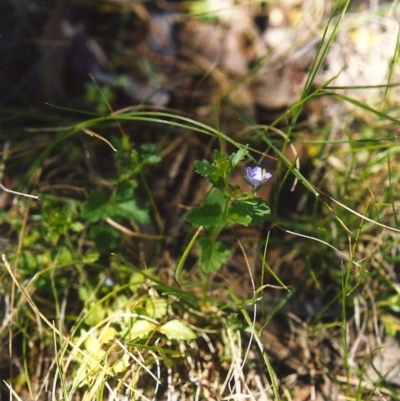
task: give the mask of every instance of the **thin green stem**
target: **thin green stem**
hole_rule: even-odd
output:
[[[200,233],[203,229],[203,226],[200,226],[193,236],[191,240],[185,250],[177,266],[175,275],[175,279],[178,284],[182,286],[183,285],[181,281],[181,273],[185,262],[196,240]]]

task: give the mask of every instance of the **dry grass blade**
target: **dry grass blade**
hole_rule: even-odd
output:
[[[117,150],[112,144],[112,143],[103,137],[101,135],[97,134],[91,130],[90,130],[86,128],[81,129],[88,135],[94,137],[95,137],[104,142],[115,152],[117,152]]]

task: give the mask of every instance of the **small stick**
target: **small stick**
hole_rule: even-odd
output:
[[[31,198],[39,200],[40,199],[39,196],[37,196],[20,192],[7,189],[8,188],[5,188],[3,184],[0,184],[0,188],[4,190],[5,192],[17,195]]]

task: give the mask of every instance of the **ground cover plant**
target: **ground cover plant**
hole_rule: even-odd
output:
[[[1,161],[0,376],[0,399],[35,400],[309,400],[399,400],[399,292],[400,240],[399,211],[399,6],[395,1],[383,4],[344,1],[264,2],[101,2],[57,1],[46,4],[32,0],[25,3],[7,1],[0,6],[2,25],[13,18],[19,24],[3,32],[1,71]]]

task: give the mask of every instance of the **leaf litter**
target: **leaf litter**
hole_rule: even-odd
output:
[[[36,57],[18,65],[15,71],[8,71],[6,76],[25,97],[15,96],[16,91],[3,91],[0,101],[3,108],[23,108],[28,97],[41,112],[46,102],[70,109],[102,111],[104,99],[117,111],[133,104],[155,109],[167,107],[213,127],[218,119],[218,129],[242,141],[243,130],[252,125],[271,123],[299,100],[332,5],[316,2],[246,3],[216,2],[193,17],[181,11],[179,2],[167,2],[160,6],[138,2],[123,4],[114,0],[99,3],[57,2],[57,10],[39,8],[37,1],[29,1],[33,19],[43,12],[48,21],[37,35],[39,49],[47,52],[46,59],[40,57],[33,44],[22,40],[28,34],[20,27],[4,35],[16,46],[9,54],[31,51]],[[164,359],[177,361],[175,370],[162,371],[169,384],[162,394],[169,399],[223,399],[274,399],[270,378],[256,346],[250,344],[245,365],[241,358],[249,338],[247,333],[231,330],[228,316],[239,312],[238,304],[232,304],[232,293],[240,300],[253,300],[255,295],[249,276],[248,265],[253,275],[256,289],[266,287],[258,298],[257,325],[263,327],[261,338],[277,376],[282,399],[337,400],[360,393],[371,399],[397,399],[395,393],[381,384],[399,385],[395,368],[398,352],[398,340],[386,334],[395,323],[394,317],[378,325],[376,315],[387,309],[369,312],[363,293],[373,293],[368,301],[379,306],[382,281],[363,282],[363,268],[354,273],[359,281],[352,284],[359,291],[345,321],[341,320],[337,278],[329,263],[346,270],[345,259],[336,254],[320,257],[328,251],[315,242],[292,236],[279,227],[289,215],[302,222],[311,216],[309,195],[300,189],[291,192],[291,182],[281,190],[279,200],[274,200],[274,192],[285,173],[269,146],[252,134],[246,141],[266,155],[261,162],[262,168],[273,172],[274,178],[259,192],[275,209],[279,219],[261,227],[232,227],[222,233],[224,242],[235,252],[223,269],[208,279],[215,284],[207,295],[218,304],[232,305],[231,309],[207,321],[207,311],[199,312],[208,326],[196,341],[185,343],[193,338],[192,327],[172,318],[158,329],[162,332],[177,331],[181,354],[166,355]],[[399,90],[386,84],[398,82],[397,50],[398,8],[395,2],[375,9],[362,8],[361,2],[356,2],[346,16],[314,82],[316,88],[329,80],[327,91],[338,91],[337,87],[348,86],[340,95],[350,96],[353,101],[339,102],[329,95],[307,104],[295,128],[298,133],[289,139],[300,143],[301,172],[311,168],[310,179],[348,207],[334,178],[337,173],[349,175],[349,183],[363,196],[372,193],[376,199],[381,190],[349,168],[355,162],[370,172],[368,157],[355,160],[349,130],[368,124],[396,136],[398,130],[379,114],[371,115],[359,102],[378,107],[384,104],[395,119]],[[169,285],[174,286],[173,272],[188,235],[185,217],[189,208],[198,205],[209,189],[206,182],[194,173],[194,160],[209,160],[218,144],[215,139],[198,137],[180,126],[167,132],[155,123],[120,123],[136,143],[159,143],[162,161],[148,175],[149,188],[162,221],[149,223],[147,214],[132,230],[158,236],[161,224],[163,241],[143,238],[139,245],[127,236],[122,238],[126,258],[141,266],[155,263],[160,277]],[[117,147],[107,128],[96,131],[96,138],[71,145],[73,150],[84,146],[91,172],[89,181],[84,167],[78,167],[66,156],[64,168],[53,169],[51,151],[44,159],[44,165],[36,180],[37,191],[48,185],[53,195],[84,201],[113,170],[108,144]],[[383,242],[395,234],[378,234],[369,226],[359,224],[360,238],[349,237],[350,248],[343,239],[334,244],[352,260],[368,260],[368,270],[376,269],[377,275],[398,282],[393,272],[397,254],[391,264],[383,260]],[[330,127],[326,146],[314,145],[315,133],[322,125]],[[103,97],[91,97],[89,73],[103,92]],[[187,264],[185,281],[198,280],[198,272]],[[241,165],[233,179],[245,186],[245,166]],[[325,199],[333,214],[342,217],[341,205]],[[384,209],[377,209],[373,217],[382,215],[387,226],[394,224]],[[111,217],[117,212],[103,208],[92,219]],[[143,388],[143,396],[152,397],[142,374],[137,388]],[[260,256],[260,245],[270,233],[266,258]],[[33,122],[28,115],[22,121],[27,126],[44,124],[44,119]],[[114,36],[125,14],[130,16],[119,36]],[[364,216],[366,204],[359,202],[351,206]],[[341,340],[343,323],[347,325],[346,350]],[[146,323],[146,336],[156,325],[146,320],[136,320]],[[42,139],[48,146],[53,138],[43,130]],[[3,128],[12,130],[16,124],[12,117]],[[367,369],[365,378],[358,381],[357,370]],[[192,266],[198,263],[195,246],[191,254]],[[332,238],[341,226],[331,222]],[[277,287],[274,275],[285,284],[286,289]],[[399,163],[388,150],[388,162]],[[383,85],[367,91],[357,87]],[[284,132],[288,122],[286,118],[279,126]],[[380,186],[388,178],[379,173]],[[340,148],[334,141],[349,140]],[[2,336],[2,348],[6,350],[7,338]],[[201,295],[202,288],[194,287],[193,292]],[[335,164],[332,154],[341,162],[341,167]],[[153,260],[155,247],[161,256]],[[238,246],[237,237],[244,246],[245,252]],[[4,13],[13,13],[9,4]],[[168,143],[163,143],[163,135],[168,135]],[[8,66],[2,60],[2,72]],[[77,188],[84,188],[84,198]],[[10,208],[11,194],[6,203]]]

